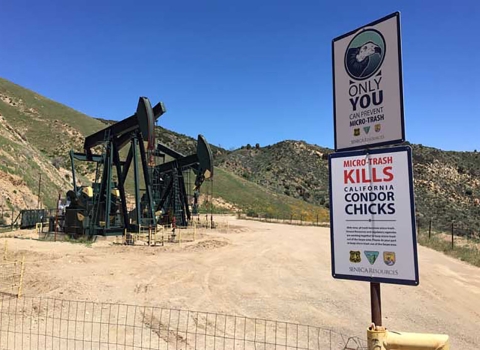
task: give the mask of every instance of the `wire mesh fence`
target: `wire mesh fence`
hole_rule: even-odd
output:
[[[291,323],[212,313],[154,307],[38,298],[32,297],[14,298],[3,295],[0,299],[0,349],[7,349],[130,349],[160,349],[185,350],[192,349],[205,350],[209,349],[216,350],[232,349],[247,350],[342,349],[366,349],[366,342],[356,337],[349,337],[328,329]]]
[[[301,226],[312,226],[327,227],[330,225],[329,221],[325,221],[325,218],[320,215],[304,215],[300,214],[282,215],[257,214],[253,216],[246,214],[240,214],[241,213],[237,214],[238,219],[261,221],[263,222],[287,224]]]
[[[441,233],[445,233],[454,236],[462,237],[466,239],[475,239],[480,240],[480,228],[464,222],[460,220],[456,220],[448,221],[444,219],[440,220],[437,218],[428,218],[422,217],[417,219],[417,228],[419,232],[426,233],[430,235]]]
[[[24,257],[22,260],[8,261],[2,261],[0,264],[0,294],[6,295],[20,297],[22,293],[23,279],[25,267],[25,262]]]

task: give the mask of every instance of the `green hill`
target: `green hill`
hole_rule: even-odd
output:
[[[113,121],[94,119],[6,80],[0,78],[0,155],[0,207],[7,211],[39,207],[37,195],[41,175],[40,206],[54,208],[59,192],[63,198],[72,185],[70,165],[68,154],[70,148],[80,152],[83,147],[84,137],[102,129]],[[216,203],[230,203],[230,208],[262,214],[277,214],[301,213],[312,216],[318,212],[326,220],[326,211],[303,201],[278,194],[217,168],[213,186]],[[156,128],[157,140],[186,155],[196,152],[196,139],[160,127]],[[76,169],[81,181],[86,182],[91,181],[94,170],[93,164],[77,162]],[[215,159],[227,155],[227,151],[219,147],[212,146]],[[208,189],[206,182],[202,191],[206,196]]]
[[[412,145],[415,193],[418,223],[425,228],[431,219],[433,227],[443,231],[449,230],[451,222],[455,221],[456,233],[478,236],[480,229],[480,153],[475,151],[471,152],[461,152],[445,151],[420,145]],[[297,198],[314,205],[329,207],[328,186],[328,156],[333,150],[306,143],[302,141],[284,141],[270,146],[254,148],[246,146],[219,157],[219,166],[244,178],[252,181],[271,191]]]
[[[94,119],[6,80],[0,78],[0,206],[6,210],[29,208],[36,208],[39,180],[41,174],[40,205],[53,208],[59,193],[63,196],[72,186],[68,153],[70,149],[82,150],[84,137],[103,128],[113,121]],[[214,204],[217,209],[241,210],[252,215],[267,215],[275,217],[302,216],[307,220],[313,220],[317,215],[326,220],[329,206],[328,191],[328,155],[333,150],[301,141],[288,140],[264,147],[248,145],[234,151],[228,151],[212,145],[216,167],[213,186]],[[457,232],[478,235],[480,226],[480,156],[478,152],[451,152],[412,144],[413,154],[417,217],[420,225],[425,227],[432,218],[434,227],[445,231],[452,220],[456,221]],[[157,140],[186,155],[195,152],[196,139],[163,128],[159,125],[156,129]],[[79,163],[77,169],[80,179],[85,182],[91,181],[94,169],[92,164]],[[207,182],[201,191],[206,198],[210,187]]]

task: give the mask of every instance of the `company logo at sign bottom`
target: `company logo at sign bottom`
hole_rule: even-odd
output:
[[[361,262],[361,252],[359,251],[350,251],[350,262],[354,263],[358,263]]]
[[[377,257],[379,256],[379,252],[377,251],[364,251],[364,253],[371,265],[373,265],[376,261]]]
[[[389,266],[393,266],[394,265],[396,261],[396,257],[395,252],[383,252],[384,263]]]

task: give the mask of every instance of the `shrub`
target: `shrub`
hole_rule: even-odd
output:
[[[53,158],[51,162],[54,167],[58,170],[59,170],[61,163],[62,159],[60,157],[56,157],[54,158]]]

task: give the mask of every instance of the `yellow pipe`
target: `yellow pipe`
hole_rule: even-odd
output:
[[[449,350],[450,348],[448,335],[438,334],[405,333],[403,332],[390,332],[377,326],[376,330],[367,330],[368,349],[371,350]]]

